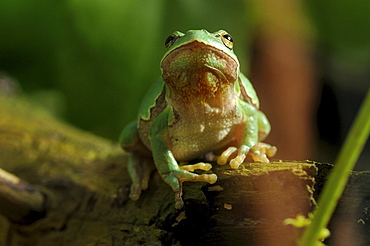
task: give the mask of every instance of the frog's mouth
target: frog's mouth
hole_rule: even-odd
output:
[[[237,80],[238,76],[238,69],[239,65],[238,61],[223,51],[216,48],[197,41],[193,41],[174,50],[164,57],[161,64],[162,76],[165,83],[178,94],[187,95],[199,95],[203,97],[214,97],[233,88],[234,84]]]

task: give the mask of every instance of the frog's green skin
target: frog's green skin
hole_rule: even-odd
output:
[[[143,100],[139,112],[137,121],[132,123],[125,128],[120,139],[123,148],[130,153],[128,169],[133,182],[131,188],[130,197],[134,200],[138,199],[142,190],[147,188],[149,176],[146,166],[147,160],[145,156],[152,157],[159,173],[175,192],[176,208],[183,207],[181,183],[185,181],[203,181],[211,183],[216,182],[217,178],[215,174],[206,174],[200,175],[193,173],[194,169],[210,170],[210,164],[201,163],[194,165],[179,166],[178,161],[188,161],[205,155],[210,152],[221,155],[217,160],[219,164],[224,164],[230,159],[230,166],[235,169],[244,161],[246,154],[250,154],[255,161],[269,161],[266,156],[272,156],[277,149],[269,145],[260,143],[270,132],[270,125],[266,117],[259,109],[259,101],[255,91],[249,81],[239,70],[239,62],[232,49],[233,43],[231,36],[222,30],[212,33],[202,30],[190,30],[185,34],[178,32],[173,33],[166,41],[167,50],[161,62],[162,77],[155,83]]]

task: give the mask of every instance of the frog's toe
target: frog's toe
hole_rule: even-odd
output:
[[[213,174],[198,174],[192,173],[188,171],[184,170],[180,170],[172,172],[176,175],[176,176],[180,182],[191,181],[193,182],[200,181],[206,182],[212,184],[216,182],[217,180],[217,175]]]
[[[261,154],[253,152],[251,152],[250,155],[252,157],[253,161],[257,162],[261,162],[268,163],[270,162],[266,155],[267,154]]]
[[[206,183],[212,184],[216,183],[217,179],[217,175],[215,174],[205,174],[201,175],[198,176],[201,176],[201,181],[208,182]]]
[[[142,166],[143,164],[143,169],[141,179],[141,190],[146,190],[148,188],[149,184],[150,176],[153,170],[154,170],[154,166],[148,160],[144,160]]]
[[[177,209],[181,209],[184,205],[184,203],[181,197],[179,199],[175,199],[175,208]]]
[[[217,180],[217,175],[215,174],[203,174],[201,175],[196,175],[195,177],[188,179],[181,179],[181,181],[190,181],[194,182],[199,181],[206,182],[210,184],[214,184]]]
[[[148,188],[149,184],[149,177],[144,177],[142,181],[141,182],[141,190],[146,190]]]
[[[130,193],[129,195],[130,199],[135,201],[138,200],[141,194],[142,189],[141,189],[140,185],[136,185],[132,184],[130,188]]]
[[[184,203],[182,199],[182,185],[180,182],[180,189],[176,191],[175,192],[175,208],[177,209],[181,209],[184,205]]]
[[[270,162],[268,158],[269,157],[271,157],[275,155],[277,151],[277,148],[268,144],[264,143],[257,143],[252,149],[249,154],[250,154],[253,160],[257,162],[264,162],[268,163]]]
[[[189,165],[182,165],[178,167],[182,170],[183,170],[187,171],[192,172],[195,170],[200,170],[209,171],[212,167],[212,165],[208,163],[206,163],[200,162],[200,163]]]
[[[230,157],[230,156],[236,152],[237,152],[238,149],[235,147],[232,146],[230,147],[224,151],[223,152],[219,157],[218,156],[217,163],[220,165],[225,165]]]
[[[274,146],[270,146],[266,151],[266,153],[268,157],[272,157],[276,154],[277,150],[278,149]]]
[[[246,156],[244,153],[243,155],[239,155],[233,159],[231,160],[229,164],[232,169],[238,169],[239,167],[243,162]]]
[[[230,147],[224,151],[221,155],[217,160],[217,163],[221,165],[222,165],[226,164],[229,159],[230,157],[231,159],[229,163],[231,168],[233,169],[237,169],[245,159],[248,152],[250,148],[249,147],[245,145],[242,145],[238,148],[234,147]]]

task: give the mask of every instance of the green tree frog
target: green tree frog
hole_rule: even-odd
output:
[[[216,182],[217,176],[211,173],[201,174],[193,173],[196,169],[208,171],[212,168],[211,164],[202,162],[191,165],[178,164],[198,158],[212,156],[207,153],[214,153],[214,158],[220,166],[228,163],[232,169],[237,169],[248,154],[255,162],[269,162],[268,157],[272,157],[276,151],[276,147],[260,142],[270,133],[270,125],[264,113],[259,110],[259,100],[251,83],[239,70],[239,62],[233,51],[233,39],[228,33],[222,30],[212,33],[205,30],[189,30],[186,34],[176,31],[166,39],[165,44],[167,50],[160,64],[162,75],[145,96],[140,107],[137,120],[126,126],[121,135],[120,142],[122,146],[129,154],[128,169],[132,181],[130,196],[131,200],[137,200],[143,190],[147,189],[150,172],[148,171],[148,157],[153,159],[157,170],[163,179],[175,192],[175,207],[179,209],[183,207],[182,192],[182,182],[187,181],[203,181],[212,184]]]

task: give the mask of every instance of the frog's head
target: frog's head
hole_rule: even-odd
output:
[[[208,97],[213,97],[231,88],[238,79],[239,67],[239,62],[233,51],[233,39],[228,33],[222,30],[212,33],[205,30],[190,30],[185,34],[177,31],[166,39],[165,44],[167,50],[161,62],[162,76],[164,81],[170,88],[173,91],[179,95],[202,95]]]

